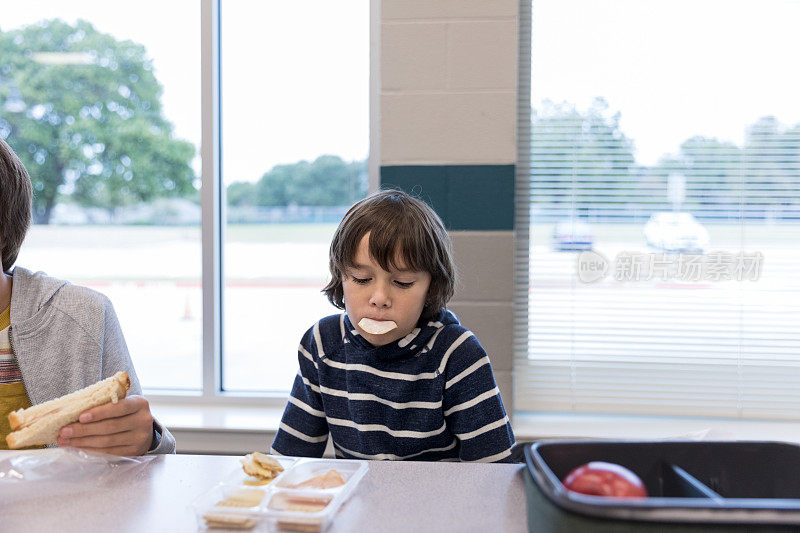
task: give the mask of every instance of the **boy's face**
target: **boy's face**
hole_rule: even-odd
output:
[[[399,269],[389,272],[385,270],[370,257],[368,248],[369,232],[360,241],[353,265],[346,271],[342,279],[345,308],[350,320],[361,335],[374,346],[381,346],[405,337],[415,328],[423,309],[431,279],[430,273]],[[399,326],[386,334],[378,335],[370,334],[358,327],[358,322],[365,317],[380,321],[392,320]]]

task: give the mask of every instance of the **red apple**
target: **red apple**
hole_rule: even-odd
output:
[[[638,498],[646,498],[648,494],[642,480],[634,473],[621,465],[605,462],[595,461],[580,466],[571,471],[563,480],[563,484],[567,489],[584,494],[611,497]]]

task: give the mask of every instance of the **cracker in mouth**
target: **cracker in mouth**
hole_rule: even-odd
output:
[[[397,328],[397,324],[393,321],[389,320],[385,321],[378,321],[365,317],[360,320],[358,324],[361,329],[370,334],[377,335],[385,334]]]

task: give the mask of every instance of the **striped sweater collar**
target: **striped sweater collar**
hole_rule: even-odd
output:
[[[386,360],[399,359],[426,353],[431,347],[435,340],[434,336],[445,326],[459,323],[458,318],[450,310],[444,309],[438,315],[426,320],[422,319],[410,334],[400,339],[386,345],[378,347],[372,345],[357,332],[346,313],[343,313],[343,341],[361,351],[368,352],[379,359]]]

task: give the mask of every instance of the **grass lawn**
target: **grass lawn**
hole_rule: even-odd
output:
[[[100,248],[118,244],[140,245],[148,243],[181,242],[200,242],[201,235],[200,226],[51,226],[33,225],[24,246],[36,246],[80,248]],[[337,226],[333,223],[289,223],[285,224],[252,224],[230,225],[225,228],[225,240],[229,243],[329,243]],[[778,223],[751,222],[744,226],[727,223],[703,223],[709,232],[712,247],[737,247],[742,241],[749,246],[757,246],[761,244],[795,244],[800,242],[800,223]],[[607,242],[639,244],[644,242],[643,232],[644,224],[593,224],[591,226],[597,243]],[[530,237],[533,245],[550,245],[554,223],[531,225]]]
[[[180,241],[185,242],[199,242],[201,238],[201,230],[199,226],[145,226],[141,225],[99,226],[62,226],[34,225],[29,232],[25,246],[72,247],[84,247],[88,248],[105,247],[110,243],[127,243],[131,245]],[[225,238],[227,242],[268,243],[291,242],[295,243],[330,242],[337,225],[332,223],[313,224],[307,223],[290,223],[286,224],[252,224],[230,225],[225,228]]]

